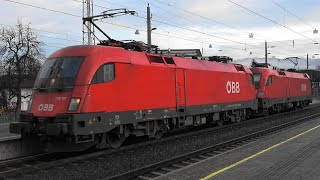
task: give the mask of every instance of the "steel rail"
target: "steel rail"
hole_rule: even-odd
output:
[[[256,140],[269,134],[275,133],[298,124],[311,120],[313,120],[320,117],[320,113],[312,115],[302,118],[280,125],[264,130],[230,140],[226,142],[221,143],[205,148],[198,150],[167,160],[153,164],[149,165],[145,167],[128,172],[118,175],[112,177],[106,178],[106,180],[123,179],[133,179],[131,178],[140,179],[145,179],[143,180],[153,179],[187,166],[212,157],[222,153],[239,147]]]

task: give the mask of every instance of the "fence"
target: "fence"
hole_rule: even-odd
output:
[[[319,96],[320,94],[320,83],[318,82],[312,82],[312,92],[313,96]]]
[[[0,107],[0,124],[10,123],[11,122],[15,122],[16,120],[15,112],[15,108],[13,107],[8,108]]]

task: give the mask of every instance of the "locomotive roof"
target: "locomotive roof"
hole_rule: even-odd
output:
[[[300,78],[305,79],[310,77],[304,73],[295,72],[285,71],[279,71],[272,69],[258,67],[256,68],[251,68],[252,72],[259,72],[266,76],[274,75],[275,76],[283,76],[293,78]]]
[[[139,52],[130,50],[126,50],[120,47],[103,46],[95,45],[81,45],[77,46],[72,46],[61,49],[49,56],[49,58],[59,57],[64,56],[79,56],[94,57],[91,59],[95,59],[95,62],[90,63],[101,63],[112,62],[129,63],[143,65],[150,65],[172,67],[188,69],[194,69],[211,71],[236,72],[245,72],[251,74],[251,70],[245,66],[234,64],[228,64],[203,60],[192,59],[188,58],[172,56],[142,52]],[[159,63],[155,63],[151,62],[150,58],[154,56],[170,57],[174,60],[174,64]]]

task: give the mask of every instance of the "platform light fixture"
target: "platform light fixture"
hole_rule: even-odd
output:
[[[313,34],[318,34],[318,30],[316,28],[313,30]]]

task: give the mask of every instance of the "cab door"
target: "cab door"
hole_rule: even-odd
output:
[[[176,96],[176,103],[177,111],[180,112],[185,112],[186,101],[186,97],[185,80],[185,70],[183,69],[175,69],[175,78]]]

